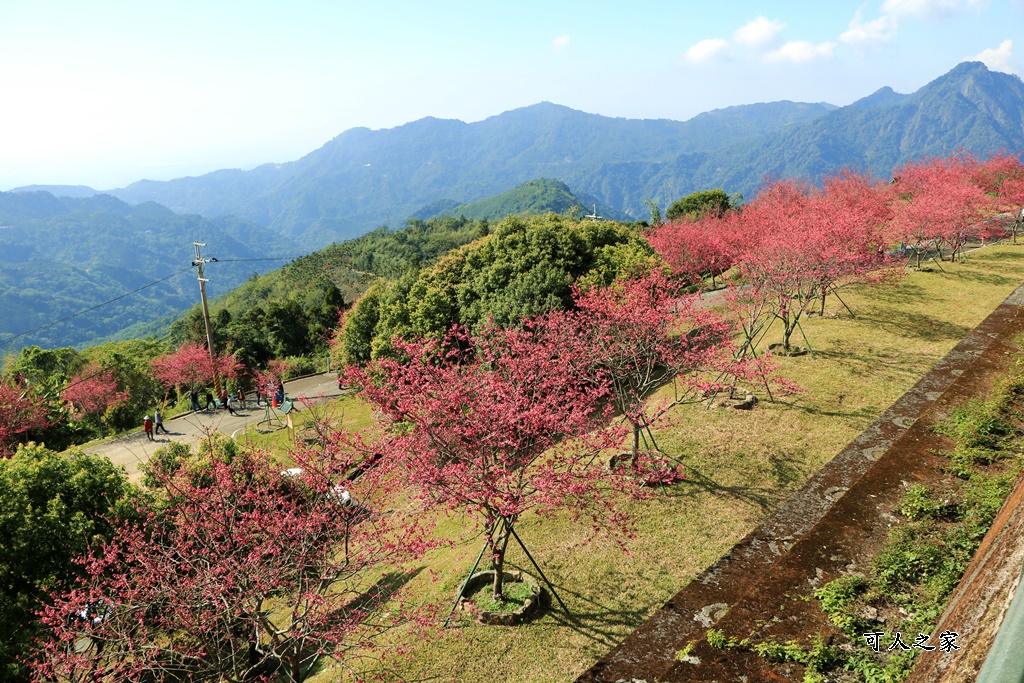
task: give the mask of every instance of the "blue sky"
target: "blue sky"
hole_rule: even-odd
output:
[[[1024,75],[1024,7],[1024,0],[872,0],[868,2],[706,2],[634,0],[630,2],[525,0],[510,2],[292,0],[285,2],[214,0],[92,0],[0,0],[0,191],[27,184],[84,184],[107,190],[142,178],[163,179],[296,159],[351,127],[388,128],[427,116],[474,121],[544,100],[607,116],[685,120],[701,112],[732,105],[787,99],[845,105],[888,84],[899,92],[911,92],[967,59],[980,59],[996,70]]]

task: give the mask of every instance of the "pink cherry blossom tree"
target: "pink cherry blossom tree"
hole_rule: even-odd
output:
[[[972,171],[972,181],[993,200],[995,212],[1008,215],[998,215],[983,225],[989,231],[980,235],[984,238],[992,237],[1009,232],[1012,236],[1015,245],[1017,241],[1017,236],[1024,224],[1024,166],[1018,157],[1004,153],[995,155],[984,162],[976,164]],[[1008,232],[1003,226],[1009,226]]]
[[[15,451],[17,444],[33,433],[41,431],[50,425],[49,408],[44,398],[34,393],[31,388],[17,383],[0,379],[0,457],[10,457]]]
[[[897,198],[893,205],[895,230],[915,251],[919,269],[923,253],[933,247],[941,260],[943,246],[950,246],[950,261],[956,259],[974,226],[981,224],[986,212],[993,202],[971,178],[976,164],[970,157],[950,157],[909,163],[897,171],[897,180],[892,186]]]
[[[812,191],[808,204],[812,219],[806,224],[811,232],[806,236],[812,246],[808,266],[816,270],[819,278],[820,298],[819,314],[824,315],[826,298],[830,294],[838,295],[840,288],[856,283],[890,281],[894,280],[900,271],[896,269],[894,261],[886,256],[885,251],[892,241],[887,227],[892,218],[890,196],[883,185],[866,175],[844,171],[824,179],[822,187]]]
[[[187,680],[303,682],[322,656],[363,671],[381,635],[414,614],[392,597],[409,575],[404,568],[426,548],[422,531],[405,516],[377,513],[374,489],[338,479],[352,464],[347,453],[297,452],[291,456],[302,469],[301,477],[283,477],[275,460],[262,453],[245,450],[230,457],[217,457],[186,467],[150,468],[165,494],[161,503],[143,503],[129,521],[121,522],[113,539],[82,560],[86,579],[55,591],[42,617],[50,633],[34,666],[38,680],[92,681]]]
[[[885,278],[891,270],[883,251],[889,239],[884,228],[890,214],[886,198],[878,185],[866,177],[850,173],[843,173],[826,179],[822,188],[813,188],[790,181],[769,184],[743,211],[742,218],[749,236],[737,256],[737,268],[742,277],[742,288],[732,297],[741,312],[742,324],[748,333],[745,348],[749,348],[756,334],[768,321],[779,320],[782,326],[782,349],[790,352],[792,335],[816,301],[822,313],[826,297],[848,283]]]
[[[641,439],[650,447],[655,446],[652,428],[672,407],[701,400],[711,394],[754,378],[760,370],[752,363],[739,359],[732,341],[733,328],[714,311],[702,305],[699,295],[679,296],[662,271],[652,271],[640,277],[616,281],[612,286],[575,292],[576,311],[552,314],[546,322],[566,329],[561,334],[576,340],[579,348],[575,353],[592,364],[595,381],[607,381],[616,410],[630,425],[632,437],[631,460],[635,467],[641,452]],[[674,386],[673,398],[652,406],[647,400],[654,389],[668,382]]]
[[[647,233],[648,242],[677,275],[687,283],[699,282],[710,275],[712,289],[717,288],[716,277],[730,268],[734,264],[738,242],[741,238],[736,229],[740,223],[738,212],[729,212],[721,216],[708,212],[698,219],[684,218],[657,226]]]
[[[235,379],[243,366],[233,355],[223,355],[216,357],[216,364],[211,359],[208,351],[203,345],[196,343],[187,343],[174,352],[155,359],[151,364],[154,376],[165,385],[190,389],[212,385],[215,371],[222,378]]]
[[[779,320],[783,327],[782,346],[788,352],[791,347],[790,340],[802,317],[822,293],[822,272],[818,267],[820,246],[814,236],[809,187],[793,182],[779,181],[765,188],[742,212],[749,237],[736,263],[743,282],[742,297],[752,303],[747,308],[758,308],[773,319]]]
[[[90,364],[70,379],[61,396],[69,405],[71,414],[81,417],[86,417],[100,422],[102,416],[108,408],[125,403],[130,398],[130,392],[119,388],[111,370],[104,369],[96,364]]]
[[[391,438],[381,447],[386,456],[382,460],[412,486],[418,497],[432,505],[475,518],[483,529],[495,573],[493,595],[503,600],[503,573],[507,546],[517,523],[530,510],[543,515],[562,510],[590,522],[594,528],[625,532],[627,520],[615,504],[617,490],[634,495],[644,495],[634,478],[607,469],[596,456],[621,441],[623,434],[606,428],[610,407],[608,385],[592,379],[582,355],[574,353],[578,340],[564,338],[538,319],[517,330],[490,329],[475,337],[462,328],[453,328],[441,341],[394,339],[396,356],[349,370],[349,378],[395,427]]]

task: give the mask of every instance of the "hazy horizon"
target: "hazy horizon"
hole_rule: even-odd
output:
[[[716,7],[669,6],[649,0],[631,3],[627,12],[609,3],[566,2],[555,6],[529,0],[512,8],[453,2],[424,4],[403,2],[371,7],[350,3],[253,6],[235,1],[210,6],[191,0],[167,7],[113,0],[83,5],[63,0],[0,6],[0,58],[11,67],[0,73],[0,190],[30,185],[86,185],[97,190],[115,189],[142,179],[161,180],[298,159],[352,127],[391,128],[429,116],[471,122],[544,101],[608,117],[687,120],[703,112],[738,105],[785,100],[845,105],[887,86],[910,93],[966,60],[980,60],[993,70],[1019,74],[1024,70],[1013,54],[1012,26],[1024,26],[1024,0],[884,0],[866,3],[845,2],[809,7],[801,3],[734,3],[727,13]]]

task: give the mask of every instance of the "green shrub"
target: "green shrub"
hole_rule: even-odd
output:
[[[165,446],[158,448],[153,454],[148,461],[141,465],[143,476],[142,482],[147,488],[154,489],[159,488],[161,479],[165,476],[175,473],[191,456],[191,448],[187,443],[172,441]]]
[[[720,649],[727,647],[729,642],[723,631],[716,629],[710,629],[706,635],[707,642],[713,647]]]
[[[912,520],[929,519],[941,516],[946,507],[941,503],[933,498],[928,486],[915,482],[904,495],[898,510]]]
[[[1000,442],[1011,430],[1002,413],[1003,403],[998,397],[988,401],[972,398],[963,405],[953,409],[948,419],[937,427],[937,431],[950,437],[962,447],[971,448],[982,447],[991,449],[998,447]]]
[[[859,629],[860,620],[853,611],[853,606],[859,596],[863,595],[870,585],[868,578],[859,574],[852,574],[835,579],[816,591],[814,595],[821,603],[822,610],[829,619],[852,638],[856,637]]]

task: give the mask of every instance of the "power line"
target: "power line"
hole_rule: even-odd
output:
[[[279,257],[275,258],[258,258],[236,259],[216,259],[216,262],[220,263],[231,262],[246,262],[269,261],[288,261],[295,260],[302,257]]]
[[[188,271],[191,268],[185,268],[163,278],[154,281],[118,296],[67,316],[6,339],[3,343],[5,348],[10,348],[14,341],[50,328],[120,300],[163,282]],[[293,261],[301,257],[277,257],[271,258],[225,259],[218,259],[218,262],[250,262],[273,261]],[[58,337],[63,340],[76,333],[72,332]],[[98,323],[82,329],[90,329],[103,323]]]
[[[61,342],[70,338],[77,336],[86,331],[96,329],[103,325],[109,324],[109,320],[104,319],[91,324],[83,325],[79,325],[70,330],[63,333],[56,333],[48,337],[49,343],[56,345]],[[172,332],[168,331],[163,336],[157,337],[153,333],[150,337],[155,341],[163,341],[170,338]],[[117,332],[112,332],[106,334],[107,338]],[[156,324],[159,321],[151,321]]]
[[[189,271],[190,267],[178,271],[170,275],[152,282],[113,298],[55,321],[46,324],[29,331],[16,335],[6,340],[7,347],[14,341],[52,327],[110,304]]]
[[[68,389],[84,382],[92,378],[102,374],[106,372],[110,372],[110,370],[101,366],[98,370],[92,374],[85,377],[76,378],[78,380],[67,384],[62,392]]]

